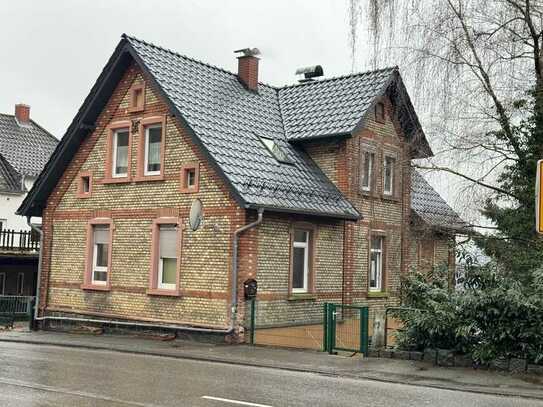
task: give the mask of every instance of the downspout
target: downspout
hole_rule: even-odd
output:
[[[245,225],[234,231],[232,243],[233,252],[232,255],[232,278],[231,313],[231,320],[229,332],[234,331],[237,318],[238,298],[238,250],[239,236],[244,232],[257,226],[262,223],[264,209],[259,207],[257,220],[251,223]]]
[[[38,316],[40,293],[40,285],[41,279],[42,261],[43,239],[43,234],[42,230],[31,223],[31,216],[27,216],[27,225],[34,231],[39,234],[40,238],[40,244],[38,261],[38,265],[36,286],[36,290],[34,316],[34,320],[38,320]]]

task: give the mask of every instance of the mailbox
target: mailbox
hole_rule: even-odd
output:
[[[246,300],[248,300],[256,298],[257,292],[257,281],[253,279],[249,279],[244,282],[244,295]]]

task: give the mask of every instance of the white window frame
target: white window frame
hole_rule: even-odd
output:
[[[392,196],[394,193],[395,171],[395,167],[397,159],[395,155],[390,154],[386,154],[384,155],[383,164],[383,194],[385,195]],[[387,167],[387,158],[391,159],[393,160],[393,164],[390,173],[390,189],[388,190],[386,189]]]
[[[98,248],[97,250],[98,243],[94,243],[94,230],[93,232],[93,251],[92,268],[91,281],[93,285],[106,285],[109,277],[108,272],[109,260],[109,256],[111,248],[108,242],[108,256],[107,263],[108,261],[108,266],[97,266],[97,256]],[[95,272],[106,272],[106,280],[104,281],[95,279]],[[108,233],[110,232],[108,227]]]
[[[165,283],[162,282],[163,272],[163,259],[166,258],[170,259],[174,258],[176,261],[176,276],[177,274],[177,268],[179,260],[179,256],[173,257],[161,257],[160,239],[161,227],[166,227],[171,226],[176,232],[176,249],[177,247],[177,225],[171,225],[165,224],[163,225],[159,225],[158,230],[159,235],[158,238],[158,252],[159,262],[158,267],[157,286],[159,289],[170,290],[175,290],[177,287],[177,282],[173,284]],[[177,248],[176,253],[177,255]]]
[[[293,248],[304,248],[304,258],[303,281],[303,287],[297,288],[292,287],[292,293],[308,293],[309,268],[309,249],[310,231],[304,229],[295,228],[293,231]],[[306,238],[306,242],[299,242],[295,241],[295,236],[297,231],[305,232]],[[294,280],[294,264],[292,264],[292,280]]]
[[[364,156],[363,162],[364,168],[363,166],[362,174],[361,189],[366,192],[370,192],[372,189],[372,182],[375,158],[375,152],[370,150],[365,150],[362,152],[363,158]],[[363,185],[366,167],[366,153],[370,159],[370,162],[368,168],[368,175],[367,173],[368,184],[367,186]]]
[[[149,143],[149,130],[155,128],[160,128],[161,131],[160,153],[162,157],[163,139],[164,135],[163,134],[162,124],[160,123],[149,125],[145,127],[145,138],[144,143],[145,141],[144,154],[144,175],[148,176],[155,175],[160,175],[162,170],[162,159],[160,165],[160,170],[156,171],[148,171],[148,165]]]
[[[113,136],[113,146],[112,169],[112,178],[120,178],[127,177],[128,175],[129,162],[130,158],[128,152],[127,150],[127,172],[123,173],[116,173],[117,163],[118,137],[119,133],[128,133],[128,144],[127,149],[130,150],[130,136],[128,128],[119,128],[114,131]]]
[[[17,276],[16,287],[17,291],[17,295],[23,295],[24,291],[24,274],[23,272],[19,272]]]
[[[196,168],[190,167],[192,168],[186,168],[185,171],[185,182],[186,188],[194,188],[196,185]],[[191,172],[193,175],[192,184],[188,181],[190,181],[190,176]]]
[[[85,194],[89,194],[90,192],[90,183],[91,183],[89,175],[83,175],[85,176],[81,176],[81,193]],[[85,186],[87,187],[85,191]]]
[[[0,291],[0,295],[4,295],[5,294],[6,284],[6,274],[5,272],[1,272],[0,275],[0,281],[2,282],[1,286],[2,290]]]
[[[383,288],[383,262],[384,252],[383,248],[384,244],[384,236],[376,235],[370,236],[370,264],[369,285],[369,291],[374,292],[381,292]],[[376,283],[374,287],[371,286],[371,278],[373,265],[372,256],[373,253],[379,253],[379,260],[376,265],[377,269],[375,271],[375,283]],[[379,239],[380,245],[380,249],[373,249],[373,239]]]

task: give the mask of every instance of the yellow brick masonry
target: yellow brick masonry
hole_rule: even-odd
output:
[[[229,311],[231,240],[232,231],[246,222],[246,215],[235,203],[224,185],[178,121],[169,114],[166,119],[164,172],[166,180],[117,184],[104,183],[107,142],[107,127],[111,122],[167,114],[167,107],[149,81],[145,81],[145,112],[128,113],[128,90],[134,82],[141,82],[145,79],[135,66],[130,66],[98,120],[96,129],[84,142],[49,199],[44,218],[47,243],[44,258],[44,274],[41,284],[43,294],[41,308],[46,306],[49,313],[54,312],[79,313],[88,315],[215,327],[227,327],[230,318]],[[183,230],[180,279],[181,297],[150,296],[146,292],[149,286],[151,231],[152,220],[162,213],[175,213],[181,216],[185,225],[191,202],[197,197],[203,201],[205,221],[203,227],[194,233],[188,227]],[[84,279],[86,226],[89,219],[104,213],[112,217],[114,226],[112,247],[111,292],[86,291],[79,288]],[[198,193],[181,193],[179,182],[181,165],[195,162],[200,162],[200,185]],[[92,197],[83,199],[77,197],[79,171],[91,171],[93,179]],[[139,139],[141,135],[132,133],[131,153],[132,161],[131,176],[136,177]]]
[[[304,144],[304,148],[326,175],[348,198],[364,217],[359,222],[329,221],[307,217],[281,216],[267,217],[258,231],[258,261],[257,278],[259,282],[259,296],[257,318],[257,326],[285,326],[322,321],[322,305],[325,301],[350,304],[369,305],[371,315],[376,310],[399,304],[401,276],[408,268],[410,255],[408,230],[410,209],[410,165],[409,148],[399,128],[390,118],[391,107],[389,101],[384,99],[388,114],[384,123],[377,122],[371,114],[367,119],[365,127],[353,137],[345,140],[331,139],[327,141],[321,140]],[[315,273],[316,291],[314,298],[299,300],[288,296],[289,266],[289,228],[292,223],[301,220],[317,225],[317,241]],[[396,199],[386,199],[379,194],[373,197],[361,194],[359,188],[359,153],[360,139],[369,140],[377,147],[377,191],[382,191],[382,173],[383,151],[396,152],[401,166],[401,192]],[[386,231],[386,293],[380,298],[368,297],[369,251],[370,232],[377,229]]]

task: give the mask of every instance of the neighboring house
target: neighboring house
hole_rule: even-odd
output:
[[[0,114],[0,295],[33,295],[36,287],[36,276],[39,239],[36,234],[31,232],[25,217],[14,214],[51,155],[59,141],[37,124],[30,117],[30,107],[19,103],[15,107],[15,115]]]
[[[263,326],[302,324],[322,320],[323,303],[368,304],[372,310],[399,304],[400,278],[410,267],[411,173],[410,160],[433,155],[396,67],[277,88],[258,82],[258,59],[248,50],[238,58],[239,69],[237,75],[124,35],[58,147],[18,211],[23,216],[43,216],[43,253],[38,314],[46,320],[61,317],[75,320],[102,321],[241,334],[247,312],[242,283],[252,278],[258,281],[258,325]],[[197,198],[202,205],[204,217],[199,230],[188,226],[189,210]]]
[[[470,228],[435,190],[431,186],[418,171],[412,169],[411,186],[411,203],[412,213],[410,233],[410,243],[411,251],[410,255],[411,269],[420,271],[428,274],[436,267],[447,267],[449,280],[453,285],[456,269],[456,236],[470,234]]]

